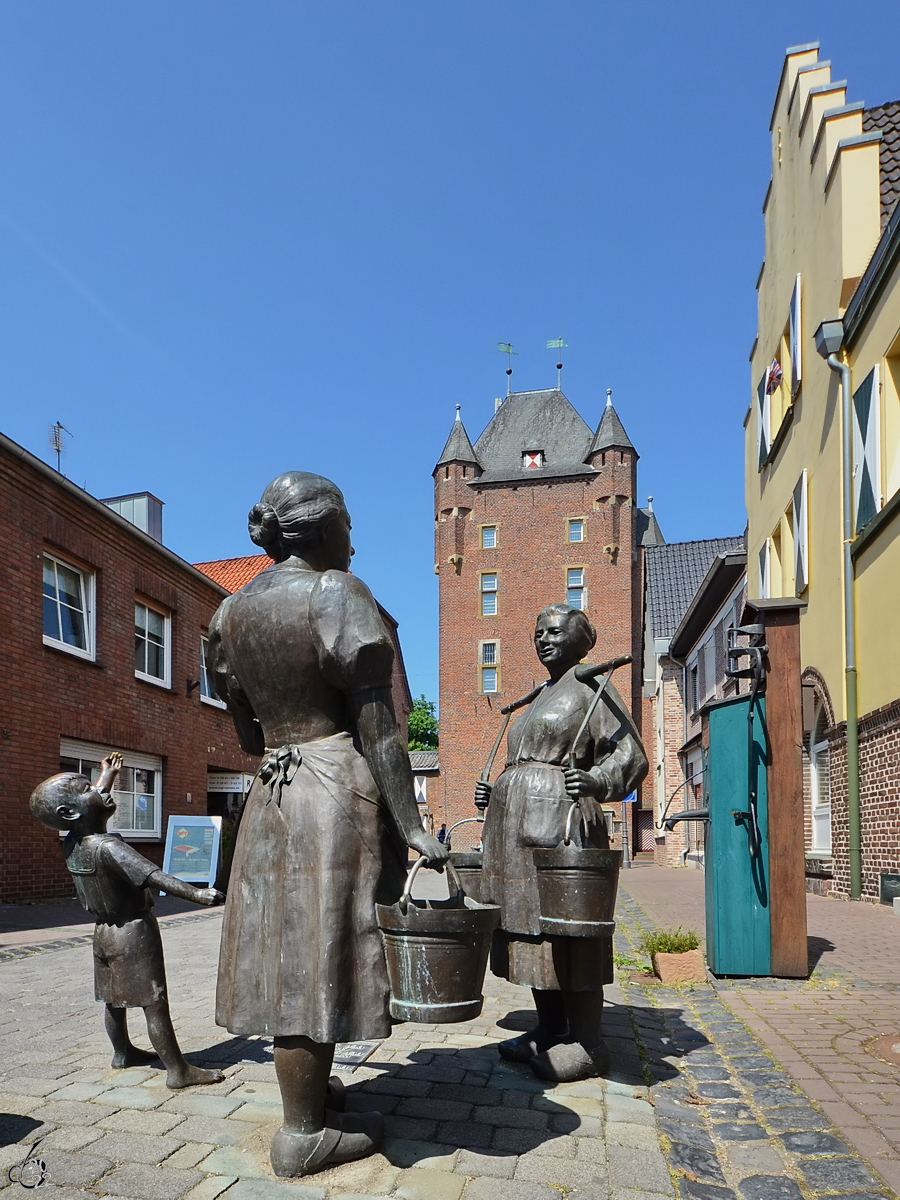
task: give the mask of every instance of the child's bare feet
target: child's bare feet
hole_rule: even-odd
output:
[[[207,1070],[185,1063],[184,1066],[167,1072],[166,1084],[169,1089],[179,1089],[197,1085],[203,1085],[221,1082],[224,1078],[223,1073],[213,1070]]]
[[[124,1068],[142,1065],[158,1060],[158,1055],[153,1051],[147,1051],[134,1046],[129,1046],[126,1050],[115,1052],[111,1064],[112,1068]]]

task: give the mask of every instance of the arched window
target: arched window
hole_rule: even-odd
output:
[[[812,851],[830,852],[832,848],[830,784],[830,748],[826,736],[828,721],[824,703],[817,706],[815,723],[810,738],[810,784],[812,831]]]

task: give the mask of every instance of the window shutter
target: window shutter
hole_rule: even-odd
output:
[[[706,668],[706,661],[705,648],[701,647],[698,652],[697,661],[697,711],[706,699],[707,691]]]
[[[726,624],[724,620],[716,625],[714,633],[715,657],[715,680],[717,689],[725,683],[725,657],[726,635]]]
[[[791,396],[795,397],[801,385],[802,371],[801,314],[801,275],[797,274],[790,307],[790,344],[791,366]]]
[[[769,599],[770,578],[769,539],[766,539],[759,553],[759,599]]]
[[[767,371],[764,371],[757,389],[757,428],[758,450],[758,469],[761,471],[769,452],[769,424],[770,398],[766,393],[766,385]]]
[[[854,495],[855,531],[859,531],[874,517],[880,506],[881,492],[880,469],[880,438],[878,368],[876,365],[853,395]]]
[[[794,570],[796,595],[800,596],[809,584],[809,562],[807,470],[804,468],[793,493],[793,516]]]

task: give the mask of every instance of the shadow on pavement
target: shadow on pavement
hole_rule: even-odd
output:
[[[26,1139],[36,1129],[41,1127],[43,1123],[31,1117],[0,1112],[0,1146],[7,1146]]]
[[[815,936],[809,936],[807,939],[808,951],[808,963],[810,972],[812,972],[819,962],[823,954],[835,952],[836,948],[835,944],[827,938]]]

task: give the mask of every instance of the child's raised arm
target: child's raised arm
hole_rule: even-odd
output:
[[[123,765],[123,755],[119,752],[112,752],[101,761],[101,772],[94,786],[102,793],[107,794],[111,791],[119,771]]]

